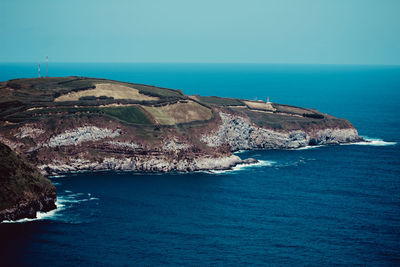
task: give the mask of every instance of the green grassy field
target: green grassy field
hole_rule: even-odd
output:
[[[154,96],[162,98],[176,98],[178,99],[183,98],[184,95],[179,91],[177,90],[162,88],[152,86],[137,84],[124,84],[139,90],[140,93],[150,96]]]
[[[239,99],[227,98],[220,97],[214,96],[196,96],[199,100],[199,101],[204,103],[206,104],[210,104],[220,106],[244,106],[244,102],[243,104]]]
[[[153,124],[151,120],[145,113],[142,109],[136,106],[128,106],[126,107],[119,107],[105,108],[101,108],[101,110],[105,112],[104,113],[108,115],[129,123],[140,124]]]

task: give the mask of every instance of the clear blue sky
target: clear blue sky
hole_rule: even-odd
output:
[[[47,0],[0,0],[0,62],[36,62],[48,55],[53,62],[224,62],[334,64],[391,64],[400,65],[400,0],[246,0],[241,1],[229,0]]]

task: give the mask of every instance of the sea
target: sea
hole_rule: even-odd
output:
[[[87,76],[154,85],[182,90],[187,94],[213,95],[258,100],[263,100],[317,109],[322,112],[350,120],[362,136],[369,141],[356,144],[309,147],[295,150],[270,150],[240,151],[236,154],[243,158],[257,158],[261,163],[237,167],[230,171],[183,173],[91,172],[73,173],[51,177],[58,193],[57,210],[39,215],[37,219],[0,223],[0,266],[210,266],[328,266],[333,265],[400,266],[400,66],[336,65],[213,64],[119,63],[49,63],[49,76]],[[1,63],[0,68],[0,81],[11,79],[37,76],[37,65],[33,63]]]

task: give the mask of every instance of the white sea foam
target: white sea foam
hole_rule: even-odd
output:
[[[250,151],[248,150],[237,150],[239,151],[236,151],[232,154],[241,154],[242,153]]]
[[[99,199],[95,197],[91,197],[91,194],[89,193],[87,194],[88,198],[81,197],[86,195],[83,193],[69,193],[69,194],[62,197],[60,201],[63,204],[72,203],[76,203],[85,202],[93,200],[99,200]],[[72,192],[67,190],[66,190],[65,192]]]
[[[372,138],[365,136],[364,139],[366,141],[359,142],[345,143],[339,144],[342,145],[360,145],[379,146],[388,146],[395,145],[398,143],[396,142],[391,142],[385,141],[381,139],[377,138]],[[292,149],[288,149],[291,150],[304,150],[313,149],[325,146],[326,145],[316,145],[314,146],[308,146]]]
[[[69,194],[68,195],[60,196],[57,198],[56,205],[57,209],[52,210],[48,212],[37,212],[36,217],[37,218],[29,219],[31,218],[26,218],[14,221],[4,221],[1,223],[21,223],[34,221],[45,220],[59,220],[64,221],[62,218],[63,216],[61,212],[69,207],[71,203],[77,203],[96,200],[99,200],[99,198],[93,197],[92,198],[90,193],[88,193],[89,198],[77,199],[76,198],[76,197],[84,195],[83,193],[70,194],[73,192],[66,190],[64,191]]]
[[[228,173],[238,171],[245,169],[256,167],[271,166],[277,162],[272,161],[260,160],[259,161],[255,163],[243,164],[236,165],[236,166],[229,170],[211,170],[206,173],[221,174]]]
[[[361,145],[378,146],[388,146],[395,145],[398,143],[396,142],[384,141],[384,140],[377,138],[372,138],[365,136],[364,139],[366,141],[361,142],[357,142],[353,143],[343,144],[344,145]]]
[[[62,204],[62,200],[58,199],[57,200],[55,204],[56,204],[57,209],[52,210],[47,212],[40,212],[40,211],[36,213],[36,218],[26,218],[14,221],[10,221],[6,220],[1,223],[21,223],[34,221],[50,219],[55,219],[53,218],[57,217],[57,213],[61,210],[65,208],[65,206],[66,205]]]
[[[313,149],[325,146],[323,145],[316,145],[312,146],[308,146],[292,149],[289,150],[304,150]]]
[[[62,178],[67,176],[65,175],[50,175],[49,178],[51,179],[55,178],[54,179],[58,178]]]
[[[69,203],[75,203],[86,202],[94,199],[96,198],[92,198],[88,199],[70,199],[65,202]]]

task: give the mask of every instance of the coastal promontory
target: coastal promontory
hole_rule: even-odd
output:
[[[220,169],[227,169],[250,160],[245,161],[232,153],[238,150],[265,149],[293,149],[313,145],[346,143],[360,140],[357,131],[349,121],[331,116],[309,108],[304,108],[269,102],[211,96],[185,95],[182,91],[148,85],[129,83],[103,79],[80,77],[17,79],[0,83],[0,141],[7,145],[22,157],[39,168],[46,175],[79,170],[122,170],[163,172],[168,171],[190,171]]]

